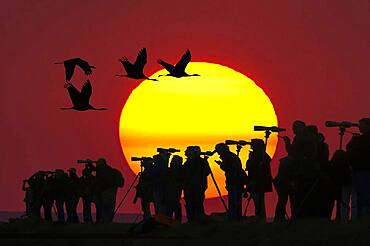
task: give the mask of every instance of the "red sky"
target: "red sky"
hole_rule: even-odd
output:
[[[254,80],[262,87],[273,102],[281,127],[289,127],[294,119],[299,118],[316,125],[325,133],[332,151],[337,147],[338,138],[336,129],[324,129],[324,120],[356,120],[369,114],[369,92],[370,86],[368,69],[370,53],[370,2],[366,0],[299,1],[295,0],[273,1],[218,1],[214,0],[162,1],[123,0],[112,1],[71,1],[26,0],[22,1],[2,1],[0,12],[0,52],[1,58],[0,123],[1,143],[0,154],[0,210],[23,210],[21,181],[37,170],[76,167],[75,160],[88,157],[93,158],[104,156],[113,165],[122,169],[128,185],[134,179],[125,162],[118,139],[118,123],[120,112],[131,90],[138,85],[139,81],[119,79],[112,75],[122,71],[117,58],[126,55],[132,60],[140,48],[147,47],[149,58],[145,73],[150,74],[161,67],[155,62],[159,56],[173,62],[187,48],[191,49],[194,61],[207,61],[227,65],[243,73]],[[71,105],[63,87],[64,81],[63,67],[54,65],[53,62],[77,56],[83,57],[97,67],[91,79],[93,86],[92,104],[98,107],[108,107],[109,111],[89,112],[60,111],[58,108]],[[132,193],[121,212],[138,212],[138,205],[131,205]],[[218,200],[211,200],[206,203],[208,211],[223,209]],[[280,142],[273,164],[273,170],[276,170],[277,160],[285,155]],[[268,209],[270,216],[275,206],[273,196],[269,195]],[[81,87],[83,76],[77,74],[76,85]]]

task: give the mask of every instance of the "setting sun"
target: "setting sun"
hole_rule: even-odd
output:
[[[120,118],[119,133],[122,149],[126,159],[135,174],[140,171],[140,163],[130,161],[132,156],[151,156],[156,154],[156,147],[172,147],[182,150],[179,154],[183,157],[186,146],[193,145],[199,145],[203,151],[214,149],[214,145],[227,139],[248,141],[253,138],[264,138],[264,132],[253,132],[253,125],[277,126],[278,122],[273,105],[268,97],[260,87],[253,81],[244,75],[228,67],[204,62],[191,62],[187,67],[187,72],[200,74],[202,76],[177,78],[163,76],[156,82],[145,80],[132,92],[123,108]],[[226,195],[224,174],[214,160],[218,158],[217,154],[208,160],[223,195]],[[276,134],[271,134],[266,152],[272,157],[275,151],[278,140]],[[217,197],[217,192],[215,187],[209,177],[208,189],[206,193],[207,198]],[[241,151],[240,155],[244,169],[250,148],[246,145]],[[150,78],[156,78],[160,75],[167,74],[166,70],[161,70],[153,74]],[[235,152],[235,146],[230,146],[231,150]]]

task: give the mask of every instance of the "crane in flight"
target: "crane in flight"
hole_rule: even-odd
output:
[[[64,64],[65,70],[65,74],[66,80],[68,83],[71,79],[74,73],[75,68],[76,66],[80,67],[83,70],[86,75],[88,75],[92,74],[92,69],[96,69],[96,67],[91,65],[86,61],[80,58],[71,58],[73,59],[69,59],[62,62],[56,62],[53,64]]]
[[[169,73],[170,74],[160,75],[159,76],[159,77],[164,76],[170,76],[178,78],[184,77],[195,76],[201,76],[198,74],[187,74],[185,71],[186,67],[191,60],[191,54],[188,48],[187,50],[183,56],[181,58],[176,65],[173,65],[168,63],[161,59],[158,60],[158,63],[164,67]]]
[[[70,82],[66,82],[64,87],[66,88],[68,92],[73,105],[72,107],[68,108],[61,108],[62,110],[66,110],[70,109],[79,111],[94,110],[106,110],[106,108],[96,108],[91,105],[89,103],[92,92],[92,86],[89,79],[84,84],[81,90],[81,92],[76,89]]]
[[[145,79],[154,81],[158,81],[157,79],[153,79],[149,78],[145,75],[143,71],[145,66],[147,62],[147,53],[146,48],[142,48],[139,52],[136,59],[135,63],[133,64],[126,58],[128,57],[123,57],[119,60],[121,63],[126,73],[126,75],[116,74],[115,76],[121,77],[125,77],[133,79]]]

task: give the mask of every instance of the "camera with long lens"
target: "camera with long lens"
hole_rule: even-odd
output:
[[[325,124],[326,127],[335,127],[344,128],[357,127],[360,125],[357,123],[355,123],[347,121],[335,122],[337,121],[326,121]]]
[[[287,130],[284,128],[280,128],[276,126],[266,127],[268,126],[254,126],[254,131],[263,131],[278,132],[283,132]]]
[[[47,174],[52,174],[56,172],[50,171],[39,170],[38,173],[46,175]]]
[[[153,165],[153,158],[151,157],[131,157],[131,161],[140,162],[141,169],[142,168],[147,167],[151,165],[152,163]]]
[[[86,160],[77,160],[77,163],[82,164],[86,164],[93,165],[91,164],[95,163],[97,162],[89,159],[84,159]]]
[[[244,140],[237,140],[239,141],[233,140],[226,140],[225,143],[227,145],[237,145],[244,146],[248,144],[250,144],[252,143]]]
[[[180,152],[180,151],[179,149],[171,148],[157,148],[157,152],[160,153],[165,153],[170,154],[178,152]]]
[[[200,152],[200,155],[208,156],[208,157],[212,156],[217,152],[215,151],[203,151],[205,152]]]
[[[150,157],[131,157],[131,161],[143,161],[153,159]]]
[[[85,169],[93,171],[96,171],[96,167],[93,164],[97,162],[89,159],[84,159],[86,160],[77,160],[78,165],[79,164],[83,164],[85,165]]]
[[[53,171],[49,171],[39,170],[38,173],[44,177],[49,177],[55,174],[55,172]]]

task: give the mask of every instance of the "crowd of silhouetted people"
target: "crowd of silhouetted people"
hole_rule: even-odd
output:
[[[191,221],[204,216],[204,206],[205,192],[208,186],[207,177],[212,174],[207,158],[217,152],[220,159],[215,161],[225,173],[228,196],[228,205],[224,204],[229,220],[240,220],[246,212],[246,207],[243,215],[242,198],[247,198],[248,202],[253,201],[255,210],[254,215],[262,220],[266,219],[265,193],[272,192],[274,187],[278,196],[275,212],[274,221],[304,218],[322,218],[331,219],[334,209],[336,209],[335,219],[340,220],[356,219],[370,213],[370,118],[364,118],[359,121],[358,125],[360,133],[353,135],[345,150],[341,149],[336,150],[330,159],[329,154],[329,148],[324,136],[315,125],[307,125],[302,121],[298,120],[293,123],[294,136],[292,140],[287,136],[283,137],[287,153],[286,157],[280,159],[277,175],[272,177],[270,164],[271,158],[266,152],[265,142],[261,139],[252,139],[250,153],[244,169],[238,155],[230,151],[228,143],[220,143],[216,145],[214,151],[201,152],[200,146],[190,146],[185,150],[186,162],[180,156],[174,155],[171,160],[171,151],[164,151],[152,157],[144,157],[140,159],[143,170],[139,179],[136,197],[141,199],[141,204],[145,219],[150,217],[150,203],[154,204],[156,214],[163,214],[181,221],[182,216],[180,199],[183,191],[187,220]],[[286,212],[290,201],[290,213]]]
[[[180,200],[183,194],[187,220],[191,222],[205,217],[204,201],[208,183],[208,176],[212,177],[226,212],[228,220],[235,221],[241,220],[246,214],[249,203],[253,201],[255,218],[266,220],[265,193],[275,190],[278,196],[274,219],[276,221],[292,220],[302,218],[322,218],[331,219],[334,209],[336,209],[335,220],[354,220],[370,214],[370,118],[362,118],[358,123],[359,133],[354,134],[344,150],[340,148],[334,152],[333,156],[329,158],[329,148],[324,136],[315,125],[306,125],[304,121],[297,120],[292,125],[294,136],[292,140],[287,136],[278,136],[284,139],[287,156],[281,158],[276,177],[271,176],[271,157],[267,154],[265,141],[261,139],[253,139],[249,142],[228,140],[215,146],[214,150],[202,152],[199,146],[188,146],[185,151],[186,160],[174,153],[181,151],[171,148],[167,149],[157,148],[158,153],[152,157],[133,157],[132,161],[140,162],[141,170],[132,184],[138,179],[134,203],[140,198],[144,219],[152,218],[151,204],[154,204],[154,214],[167,216],[167,218],[181,221],[183,216]],[[43,206],[45,219],[51,220],[51,212],[54,202],[59,221],[64,221],[64,205],[67,211],[67,221],[79,222],[76,210],[78,201],[82,197],[83,207],[83,217],[85,222],[92,222],[91,204],[96,203],[97,221],[112,221],[115,211],[116,196],[117,188],[123,186],[123,178],[117,170],[108,166],[104,159],[99,159],[94,167],[91,160],[81,161],[86,164],[81,177],[78,177],[74,168],[69,169],[67,174],[60,170],[52,172],[38,172],[25,182],[27,213],[40,217],[40,210]],[[225,174],[227,184],[217,184],[207,159],[217,153],[220,160],[214,160]],[[244,169],[238,154],[242,145],[250,144],[250,153]],[[228,201],[227,206],[220,192],[218,185],[226,185]],[[234,154],[229,148],[229,144],[237,144],[239,149]],[[342,134],[350,126],[338,125]],[[243,212],[242,199],[247,198],[247,204]],[[287,210],[288,200],[290,205],[290,214]]]
[[[331,158],[329,158],[329,146],[325,141],[325,137],[319,132],[317,127],[312,125],[307,125],[301,121],[295,121],[293,125],[294,138],[292,143],[288,137],[283,137],[288,155],[281,159],[277,175],[274,180],[274,184],[278,195],[278,200],[275,212],[275,220],[282,220],[287,215],[285,210],[288,199],[290,201],[291,213],[293,218],[316,217],[331,218],[335,205],[336,209],[335,220],[354,220],[370,213],[370,118],[364,118],[359,121],[358,126],[360,133],[354,135],[346,146],[346,150],[340,149],[336,150]],[[340,126],[344,132],[344,126]]]
[[[112,222],[115,211],[117,188],[123,187],[124,179],[120,171],[111,167],[107,164],[105,159],[101,158],[96,161],[89,160],[79,161],[85,164],[81,177],[79,177],[75,168],[69,168],[66,173],[63,169],[57,169],[53,171],[38,171],[29,178],[23,181],[23,189],[25,192],[26,216],[34,218],[42,218],[42,209],[44,219],[48,221],[53,221],[52,210],[56,214],[57,222],[62,223],[68,222],[71,223],[79,223],[80,219],[77,212],[77,208],[80,200],[82,201],[83,213],[83,223],[93,223],[92,208],[93,203],[96,208],[96,223],[107,222]]]

